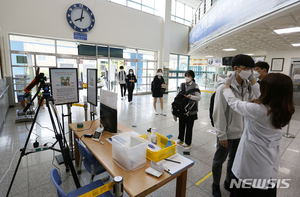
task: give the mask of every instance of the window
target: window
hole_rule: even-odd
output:
[[[204,15],[206,12],[206,0],[204,0]]]
[[[113,2],[126,6],[139,10],[146,12],[151,14],[160,15],[159,9],[160,11],[163,5],[163,4],[162,0],[107,0]]]
[[[211,7],[216,1],[218,0],[211,0]]]
[[[188,69],[189,65],[189,56],[180,55],[174,54],[170,54],[169,65],[169,82],[168,91],[177,91],[177,87],[180,86],[181,83],[184,82],[185,73]]]
[[[171,20],[190,26],[192,24],[193,16],[193,8],[182,3],[176,0],[172,0],[172,1]]]

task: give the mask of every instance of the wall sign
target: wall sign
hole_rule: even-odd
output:
[[[271,69],[271,71],[283,71],[284,58],[272,58]]]
[[[91,30],[94,26],[95,22],[95,17],[93,13],[88,7],[84,5],[79,3],[80,4],[74,4],[68,8],[67,13],[66,15],[68,24],[76,31],[81,32],[87,32]]]

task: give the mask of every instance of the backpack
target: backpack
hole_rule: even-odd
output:
[[[172,114],[177,117],[183,117],[184,115],[189,116],[189,113],[192,108],[196,105],[196,102],[190,105],[189,102],[190,99],[187,98],[183,95],[188,95],[193,92],[197,92],[201,93],[199,89],[197,88],[192,89],[187,91],[185,90],[185,86],[183,83],[183,88],[182,86],[181,90],[174,99],[174,102],[170,105],[172,105]]]
[[[216,92],[214,92],[211,97],[210,102],[209,112],[209,116],[211,121],[211,125],[214,127],[213,115],[214,103],[215,96]],[[250,85],[249,87],[248,85],[248,90],[250,95],[250,91],[252,90]]]

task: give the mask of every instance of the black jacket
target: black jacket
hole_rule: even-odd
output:
[[[128,74],[126,77],[126,81],[127,87],[132,87],[133,86],[134,88],[134,83],[138,82],[137,81],[136,77],[133,73],[133,75]],[[130,82],[129,80],[134,80],[134,82]]]

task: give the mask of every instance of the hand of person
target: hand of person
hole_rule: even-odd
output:
[[[162,84],[161,87],[165,88],[166,84]]]
[[[184,95],[186,98],[190,98],[192,96],[190,95]]]
[[[235,73],[230,74],[226,79],[225,77],[225,84],[231,85],[233,81],[234,79],[235,81],[236,75],[235,77]]]
[[[251,74],[248,78],[250,82],[254,79],[256,78],[254,78],[253,69],[251,69]]]
[[[120,84],[120,82],[117,83]]]
[[[134,80],[130,80],[130,82],[134,82]]]
[[[226,148],[228,148],[228,140],[223,140],[225,141],[219,141],[220,145]]]

